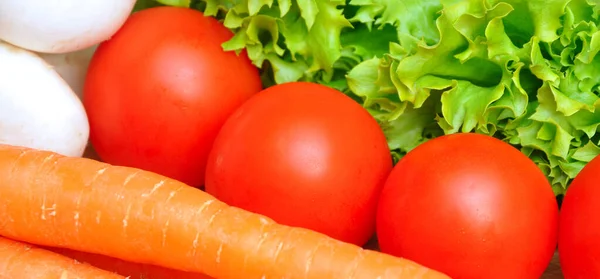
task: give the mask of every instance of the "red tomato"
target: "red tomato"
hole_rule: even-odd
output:
[[[102,160],[112,164],[136,167],[165,175],[195,186],[203,185],[206,160],[216,134],[229,115],[248,98],[262,89],[259,73],[245,54],[240,55],[222,50],[221,44],[232,37],[232,33],[214,18],[204,16],[201,12],[185,8],[159,7],[136,12],[113,37],[99,46],[90,64],[84,88],[84,104],[89,116],[91,142]]]
[[[600,171],[600,157],[596,157],[582,169],[569,186],[564,197],[561,208],[559,227],[559,252],[561,267],[564,275],[566,279],[577,279],[600,278],[600,189],[599,185]]]
[[[455,279],[475,279],[540,278],[552,258],[557,242],[558,206],[549,182],[538,167],[522,153],[508,144],[489,136],[471,133],[465,133],[439,137],[424,143],[407,154],[394,168],[383,189],[377,215],[377,233],[382,251],[393,255],[407,258],[444,273]]]
[[[269,88],[255,96],[237,110],[224,125],[216,140],[208,163],[206,177],[206,191],[227,203],[247,210],[265,215],[282,224],[307,228],[323,233],[340,240],[360,245],[364,244],[374,234],[376,205],[381,188],[392,167],[392,161],[384,134],[377,123],[365,109],[343,93],[321,85],[299,82],[280,85]]]

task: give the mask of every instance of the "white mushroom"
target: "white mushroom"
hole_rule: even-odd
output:
[[[47,63],[51,65],[58,74],[68,83],[71,88],[78,96],[81,100],[83,95],[83,89],[88,67],[95,51],[97,47],[97,44],[92,47],[73,52],[58,54],[38,53]]]
[[[54,53],[65,53],[85,49],[108,39],[115,34],[124,23],[133,10],[136,0],[5,0],[1,0],[0,5],[0,39],[22,48],[37,52]]]
[[[69,156],[81,157],[87,145],[89,134],[89,125],[85,110],[80,100],[58,73],[40,57],[34,53],[0,41],[0,144],[8,144],[52,151]]]

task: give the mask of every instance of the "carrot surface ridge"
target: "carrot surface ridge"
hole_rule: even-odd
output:
[[[389,278],[440,279],[449,277],[411,261],[345,243],[310,230],[281,225],[264,216],[226,205],[205,192],[157,174],[133,168],[115,166],[89,159],[67,157],[50,152],[0,144],[0,235],[39,245],[64,248],[113,257],[133,262],[151,264],[179,270],[202,273],[220,279],[286,278],[319,279],[337,278],[342,279],[384,279]]]
[[[58,254],[24,243],[1,237],[0,238],[0,278],[3,279],[122,279],[127,278],[116,274],[100,269],[87,264],[78,262],[68,257]]]

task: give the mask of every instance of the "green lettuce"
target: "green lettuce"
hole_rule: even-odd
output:
[[[561,195],[584,165],[600,153],[600,136],[596,132],[600,123],[599,97],[600,73],[599,1],[585,0],[530,0],[526,1],[456,0],[387,0],[215,0],[166,1],[162,4],[190,6],[220,20],[236,35],[223,45],[224,49],[238,52],[246,50],[253,63],[262,70],[265,86],[295,81],[310,81],[330,86],[344,92],[359,102],[378,120],[386,135],[394,157],[398,159],[421,143],[444,134],[463,132],[475,132],[493,136],[512,144],[533,160],[547,176],[556,194]]]
[[[383,14],[394,10],[386,6],[378,13],[371,13],[373,3],[386,5],[385,1],[361,1],[362,9],[373,19],[392,18],[405,20],[402,16],[406,8],[415,17],[432,19],[435,24],[404,27],[397,23],[400,43],[392,46],[386,56],[361,63],[349,72],[348,77],[351,91],[363,98],[367,107],[378,112],[377,116],[392,137],[398,139],[406,133],[404,125],[418,110],[421,114],[418,123],[422,137],[415,140],[422,141],[429,129],[439,128],[446,134],[461,132],[476,132],[500,138],[519,148],[541,168],[549,179],[556,194],[563,194],[569,183],[587,162],[600,153],[598,145],[600,138],[596,133],[600,120],[598,89],[600,81],[600,57],[595,56],[600,49],[598,26],[598,8],[595,2],[558,0],[550,1],[434,1],[441,6],[434,14],[419,1],[408,1],[392,16]],[[406,152],[415,147],[414,142],[391,141],[391,147],[398,152]],[[389,110],[390,100],[398,106]],[[390,94],[389,85],[396,89]],[[372,86],[376,82],[383,86]]]

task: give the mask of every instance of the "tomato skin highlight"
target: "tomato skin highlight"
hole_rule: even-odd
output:
[[[563,274],[566,279],[600,278],[600,188],[598,183],[600,176],[600,157],[597,156],[586,165],[579,173],[568,187],[562,203],[560,215],[559,230],[559,243],[558,243],[560,263]]]
[[[157,7],[134,13],[116,35],[99,46],[90,64],[84,87],[84,104],[88,112],[91,127],[90,140],[101,159],[108,163],[145,169],[176,179],[193,186],[203,186],[206,161],[214,140],[220,128],[230,114],[250,97],[261,90],[262,86],[258,70],[243,51],[239,56],[232,52],[224,52],[220,45],[234,35],[218,21],[192,9],[171,7]]]
[[[206,191],[228,204],[267,216],[282,224],[312,229],[340,240],[363,246],[374,233],[376,205],[383,184],[392,167],[392,161],[385,137],[377,123],[367,111],[349,97],[340,92],[322,85],[300,82],[275,85],[259,93],[239,108],[228,120],[217,137],[207,165],[206,182]]]
[[[408,153],[394,168],[385,184],[379,203],[377,219],[377,233],[381,250],[386,253],[407,258],[444,273],[456,279],[540,278],[554,254],[557,242],[558,208],[551,186],[539,168],[522,153],[508,144],[491,137],[472,133],[461,133],[437,138],[424,143]]]

